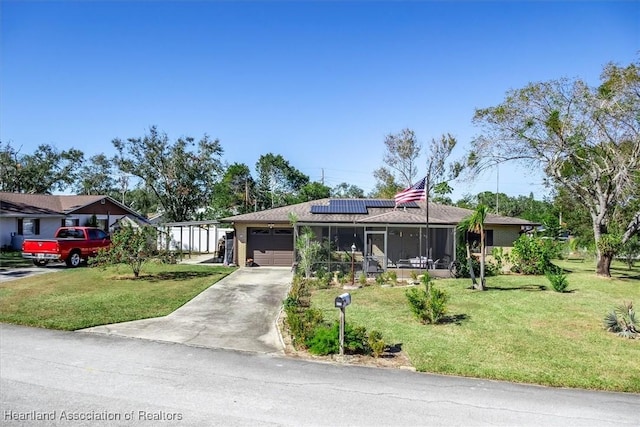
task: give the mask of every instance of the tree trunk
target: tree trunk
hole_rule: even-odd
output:
[[[613,258],[613,254],[607,253],[603,253],[599,255],[597,260],[596,273],[597,275],[607,277],[611,277],[610,268],[611,263]]]
[[[473,267],[472,259],[471,255],[470,246],[468,242],[466,244],[467,258],[469,273],[472,280],[472,286],[475,290],[476,289],[478,288],[478,284],[475,277],[475,273]]]
[[[484,235],[484,231],[481,227],[480,232],[480,240],[481,238],[480,246],[481,250],[480,261],[480,282],[476,289],[481,290],[486,290],[485,269],[485,248]]]
[[[611,277],[610,271],[610,267],[612,259],[612,254],[607,255],[601,251],[599,243],[601,239],[602,235],[602,227],[601,220],[597,215],[592,214],[594,237],[595,244],[596,250],[596,275],[606,277]]]

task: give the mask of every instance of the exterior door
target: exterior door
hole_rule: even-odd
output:
[[[365,231],[365,239],[366,243],[365,250],[365,266],[367,273],[376,273],[374,266],[382,270],[386,270],[387,266],[386,248],[387,240],[386,232],[382,231]]]

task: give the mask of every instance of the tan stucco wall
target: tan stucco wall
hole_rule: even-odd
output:
[[[239,224],[234,226],[235,230],[236,244],[235,256],[235,260],[234,260],[237,265],[244,265],[244,263],[239,260],[246,260],[247,246],[246,244],[247,240],[247,232],[248,224]],[[261,226],[259,225],[250,225],[253,226]]]

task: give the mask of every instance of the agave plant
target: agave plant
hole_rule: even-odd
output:
[[[634,310],[632,302],[624,303],[616,307],[604,317],[604,325],[607,331],[613,332],[622,337],[633,339],[637,337],[640,333],[640,323],[637,318]]]

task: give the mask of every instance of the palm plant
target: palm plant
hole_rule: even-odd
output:
[[[613,332],[620,336],[628,338],[636,338],[640,333],[640,322],[636,317],[632,302],[624,303],[616,307],[604,317],[604,325],[607,331]]]
[[[488,211],[488,207],[483,204],[479,204],[473,212],[473,213],[462,220],[458,227],[462,231],[466,231],[476,233],[480,235],[480,279],[479,283],[475,281],[472,272],[473,284],[474,289],[482,290],[486,290],[485,271],[485,234],[484,225]],[[470,273],[472,270],[469,246],[467,241],[467,247],[468,259],[470,266]]]

